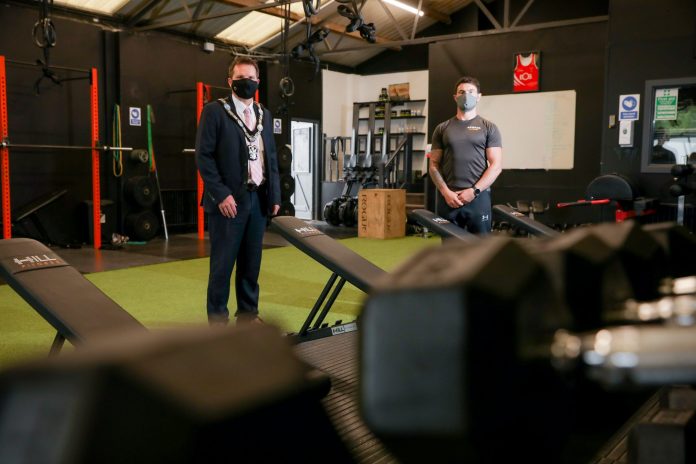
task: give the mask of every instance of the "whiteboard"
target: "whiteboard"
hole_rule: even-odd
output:
[[[502,134],[503,148],[503,169],[573,169],[574,160],[576,91],[564,91],[498,95],[482,95],[478,108],[478,114],[496,124]]]

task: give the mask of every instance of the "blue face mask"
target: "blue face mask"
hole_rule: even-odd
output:
[[[456,102],[459,109],[463,111],[467,111],[471,110],[475,108],[477,104],[477,96],[469,93],[464,94],[460,95],[456,98]]]

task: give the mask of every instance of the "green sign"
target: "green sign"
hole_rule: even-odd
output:
[[[660,89],[656,90],[655,99],[655,120],[677,120],[677,114],[678,88],[673,88],[671,89]]]

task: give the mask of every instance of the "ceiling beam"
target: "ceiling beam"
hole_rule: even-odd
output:
[[[518,23],[522,18],[530,7],[534,1],[535,0],[528,0],[528,1],[523,8],[519,13],[512,23],[511,26],[513,27],[517,26]]]
[[[389,9],[382,0],[378,0],[378,2],[392,23],[403,40],[407,40],[408,38],[406,34],[402,29]]]
[[[188,17],[191,19],[193,19],[193,15],[188,6],[186,2],[186,0],[179,0]],[[201,4],[202,2],[202,0],[198,3]]]
[[[193,14],[193,19],[198,19],[203,11],[203,7],[206,2],[203,0],[199,0],[196,6],[195,10]],[[201,26],[201,23],[192,23],[190,29],[190,33],[197,33],[198,28]],[[207,12],[211,10],[212,3],[209,2]]]
[[[415,16],[414,14],[414,19],[411,36],[410,38],[412,41],[415,37],[417,31],[418,21],[421,15],[417,14]],[[423,1],[424,0],[419,0],[418,3],[417,10],[415,11],[422,11]]]
[[[366,46],[341,49],[335,49],[329,52],[322,52],[318,53],[319,56],[339,54],[340,53],[364,51],[373,48],[386,48],[392,46],[406,46],[426,44],[443,41],[469,38],[508,33],[525,32],[560,27],[572,26],[602,22],[606,22],[610,19],[608,15],[603,15],[576,19],[555,21],[517,26],[508,28],[450,34],[417,38],[412,40],[393,41],[385,44],[373,44]]]
[[[130,27],[134,25],[155,7],[159,3],[159,0],[151,0],[147,2],[138,10],[125,19],[125,24]]]
[[[503,29],[503,28],[493,15],[488,9],[481,1],[482,0],[474,0],[476,4],[493,25],[495,29]]]
[[[506,27],[510,27],[509,13],[510,11],[510,0],[504,0],[504,6],[503,23],[503,27],[508,28]]]

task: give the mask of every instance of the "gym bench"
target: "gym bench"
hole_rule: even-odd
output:
[[[289,242],[297,248],[330,270],[332,273],[297,335],[298,341],[306,341],[357,330],[356,322],[335,325],[330,327],[323,322],[343,287],[347,281],[367,294],[376,280],[387,274],[385,271],[314,227],[297,218],[289,216],[279,216],[272,219],[272,226]]]
[[[543,237],[554,237],[560,234],[559,232],[536,220],[532,219],[509,206],[505,205],[493,205],[493,212],[503,216],[505,219],[533,235]]]
[[[144,326],[50,249],[36,240],[24,238],[0,240],[0,277],[41,315],[57,332],[49,354],[58,354],[66,339],[75,345],[98,339],[108,332],[131,330],[146,330]]]
[[[441,217],[430,211],[425,209],[417,209],[412,211],[408,214],[409,218],[414,221],[434,232],[444,239],[454,238],[469,243],[475,243],[480,238],[446,219]]]
[[[76,346],[82,346],[95,342],[107,334],[128,332],[147,331],[146,327],[138,321],[61,258],[44,245],[36,240],[24,238],[0,240],[0,277],[41,315],[57,332],[50,350],[50,355],[56,355],[62,347],[66,339]],[[331,380],[326,374],[306,364],[306,376],[316,394],[323,398],[331,389]]]

